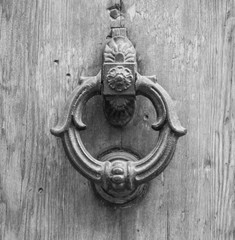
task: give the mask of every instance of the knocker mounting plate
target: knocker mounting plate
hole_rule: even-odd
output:
[[[86,78],[81,85],[77,86],[67,101],[63,112],[59,119],[57,126],[51,129],[51,133],[56,136],[61,137],[68,157],[74,168],[93,183],[95,192],[99,194],[102,199],[116,205],[123,205],[133,201],[144,195],[146,191],[148,182],[162,172],[168,165],[174,154],[178,138],[186,133],[186,129],[181,126],[174,108],[174,104],[171,98],[166,91],[155,81],[148,77],[140,75],[137,71],[136,55],[136,51],[129,39],[127,37],[125,28],[112,28],[112,36],[108,41],[104,49],[102,70],[94,77]],[[86,149],[81,140],[80,131],[86,129],[86,125],[82,121],[83,110],[87,101],[95,95],[103,95],[104,101],[104,111],[109,123],[117,127],[122,127],[128,123],[133,116],[135,109],[135,99],[137,95],[142,95],[148,98],[152,103],[156,111],[156,121],[152,125],[153,130],[159,131],[159,137],[153,150],[146,156],[140,159],[136,156],[128,151],[113,150],[109,153],[105,154],[99,159],[94,158]]]
[[[132,118],[134,113],[135,107],[135,97],[136,93],[135,89],[136,73],[136,51],[133,45],[126,35],[126,28],[113,28],[111,31],[111,37],[107,43],[104,50],[103,59],[102,78],[103,84],[104,108],[105,115],[110,124],[117,127],[121,127],[127,124]]]

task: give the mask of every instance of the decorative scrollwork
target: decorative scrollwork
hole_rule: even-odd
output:
[[[133,45],[126,35],[126,28],[112,28],[112,38],[109,39],[105,47],[104,52],[104,59],[102,71],[103,84],[104,88],[103,93],[105,103],[104,104],[105,108],[104,109],[106,118],[112,125],[117,127],[121,127],[125,125],[132,119],[134,113],[135,105],[133,100],[129,101],[129,97],[135,98],[135,90],[136,58],[136,51]],[[128,98],[128,105],[123,99]],[[119,105],[119,108],[115,108],[116,105]],[[121,106],[122,102],[124,104]],[[120,101],[117,99],[120,98]]]
[[[136,71],[135,64],[135,52],[127,39],[124,36],[118,37],[118,33],[122,32],[122,29],[113,30],[115,36],[106,47],[105,54],[105,61],[107,62],[112,60],[121,62],[126,61],[133,62],[133,65],[124,66],[123,64],[113,63],[104,67],[106,75],[100,73],[96,76],[85,79],[72,93],[67,102],[57,125],[55,128],[51,129],[52,134],[62,138],[65,149],[70,161],[77,171],[93,182],[95,191],[105,200],[116,204],[125,204],[138,198],[146,192],[147,182],[154,178],[164,170],[171,160],[175,151],[178,138],[186,133],[186,129],[182,127],[176,113],[172,99],[166,91],[155,81],[148,77],[142,76]],[[154,149],[145,157],[141,159],[137,156],[127,151],[115,150],[106,154],[100,159],[94,158],[86,149],[81,140],[80,131],[84,130],[86,127],[82,120],[82,115],[87,101],[94,96],[103,94],[105,98],[104,106],[106,117],[110,119],[110,124],[122,126],[126,124],[134,114],[135,98],[136,95],[142,95],[150,99],[156,111],[156,121],[152,124],[152,128],[160,133]],[[113,95],[109,91],[105,92],[105,82],[109,87],[117,92]],[[132,86],[132,90],[126,95],[122,95],[125,90],[129,91]],[[108,77],[106,83],[102,78],[102,76]]]
[[[104,63],[114,63],[119,62],[119,63],[123,62],[128,63],[135,63],[136,61],[136,51],[132,43],[126,36],[126,29],[124,28],[113,28],[112,31],[112,37],[107,43],[104,50]]]

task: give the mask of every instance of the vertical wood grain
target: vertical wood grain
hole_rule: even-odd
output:
[[[97,202],[90,188],[88,181],[75,171],[67,160],[60,140],[52,136],[49,130],[55,124],[66,99],[73,89],[79,83],[78,76],[96,75],[100,69],[102,48],[106,37],[109,33],[109,14],[106,1],[48,0],[31,1],[27,0],[19,1],[8,0],[0,1],[1,25],[1,65],[1,118],[1,140],[0,145],[1,159],[0,163],[1,185],[0,213],[1,239],[7,240],[36,239],[56,239],[61,240],[70,239],[120,239],[119,214]],[[102,133],[102,128],[106,125],[102,122],[96,134]],[[103,117],[97,111],[95,118],[98,122]],[[110,136],[115,136],[111,129]],[[94,144],[99,143],[94,138]]]
[[[89,240],[93,239],[104,240],[164,240],[231,240],[235,239],[235,97],[234,77],[235,69],[234,59],[235,53],[235,0],[194,1],[184,0],[112,0],[32,0],[1,0],[0,5],[0,123],[1,127],[0,152],[0,239],[7,240],[53,240]],[[163,174],[152,181],[149,193],[141,203],[130,208],[116,209],[105,206],[95,198],[87,180],[75,171],[66,158],[60,140],[51,136],[49,130],[55,123],[66,99],[79,81],[79,76],[89,76],[97,74],[101,66],[101,54],[110,25],[115,24],[107,9],[114,4],[122,4],[122,11],[126,17],[125,25],[128,29],[129,37],[135,45],[138,53],[138,71],[144,75],[157,75],[158,81],[173,97],[182,123],[188,130],[188,134],[179,140],[174,158]],[[124,130],[118,130],[108,125],[102,111],[102,98],[89,101],[85,116],[89,128],[81,135],[87,148],[94,156],[105,149],[119,145],[125,148],[130,148],[144,155],[148,153],[154,145],[157,135],[150,127],[155,115],[149,101],[138,97],[136,116]]]
[[[179,117],[188,130],[187,136],[180,139],[178,144],[176,153],[171,163],[161,176],[152,181],[152,187],[149,195],[137,209],[137,213],[133,214],[129,212],[124,212],[125,230],[125,239],[193,239],[197,240],[218,239],[235,239],[235,211],[234,170],[235,134],[234,117],[235,112],[234,63],[235,35],[234,31],[235,1],[229,1],[143,1],[125,0],[124,4],[128,19],[126,23],[131,40],[135,43],[139,57],[139,70],[141,74],[151,75],[156,74],[160,84],[166,88],[176,101]],[[133,146],[136,142],[136,135],[129,134],[126,138],[126,143]],[[144,143],[139,143],[139,150]]]

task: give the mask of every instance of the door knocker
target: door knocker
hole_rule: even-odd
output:
[[[51,133],[56,136],[62,138],[65,150],[70,161],[76,170],[92,182],[95,190],[102,198],[111,203],[119,205],[125,204],[135,200],[145,193],[148,182],[160,174],[168,165],[174,154],[178,138],[186,134],[186,129],[181,126],[176,113],[172,99],[168,94],[153,78],[140,75],[137,71],[136,51],[130,40],[126,37],[126,28],[112,28],[111,33],[111,37],[105,47],[103,55],[103,65],[101,70],[96,76],[85,79],[82,84],[76,87],[67,101],[57,126],[51,129]],[[101,159],[96,159],[87,151],[82,142],[79,132],[87,128],[82,119],[82,114],[88,100],[96,95],[102,95],[104,100],[104,113],[110,124],[117,127],[122,127],[128,123],[132,118],[135,110],[135,100],[137,95],[142,95],[150,99],[156,111],[157,120],[152,126],[153,129],[159,131],[159,136],[156,144],[154,148],[146,157],[139,159],[133,154],[123,151],[115,151],[103,155]]]

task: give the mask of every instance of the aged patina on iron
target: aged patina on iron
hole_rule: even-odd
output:
[[[102,70],[96,76],[87,78],[83,81],[81,85],[77,86],[69,98],[66,104],[63,112],[56,127],[50,130],[52,134],[62,138],[67,155],[75,169],[92,182],[95,190],[102,198],[111,203],[119,205],[125,204],[133,201],[137,199],[145,193],[148,182],[162,172],[170,162],[175,151],[178,138],[186,133],[186,129],[181,126],[176,113],[172,99],[164,89],[152,78],[140,75],[137,71],[136,54],[135,48],[127,37],[125,28],[112,28],[111,33],[111,37],[104,48],[103,65]],[[104,99],[104,110],[106,117],[113,126],[120,127],[126,125],[132,118],[135,108],[135,99],[137,95],[142,95],[150,99],[156,111],[157,121],[151,126],[154,130],[159,131],[159,136],[155,148],[145,157],[140,159],[135,155],[127,151],[115,150],[103,154],[99,160],[94,158],[86,149],[83,144],[80,135],[80,131],[84,130],[86,126],[82,121],[82,113],[87,101],[95,95],[103,95]]]
[[[102,77],[103,85],[104,106],[105,115],[109,122],[113,125],[119,127],[126,125],[130,121],[133,116],[135,108],[135,98],[136,94],[135,89],[135,84],[137,67],[136,60],[136,51],[133,45],[126,35],[126,28],[112,28],[111,33],[111,38],[106,45],[104,50],[103,59]]]

